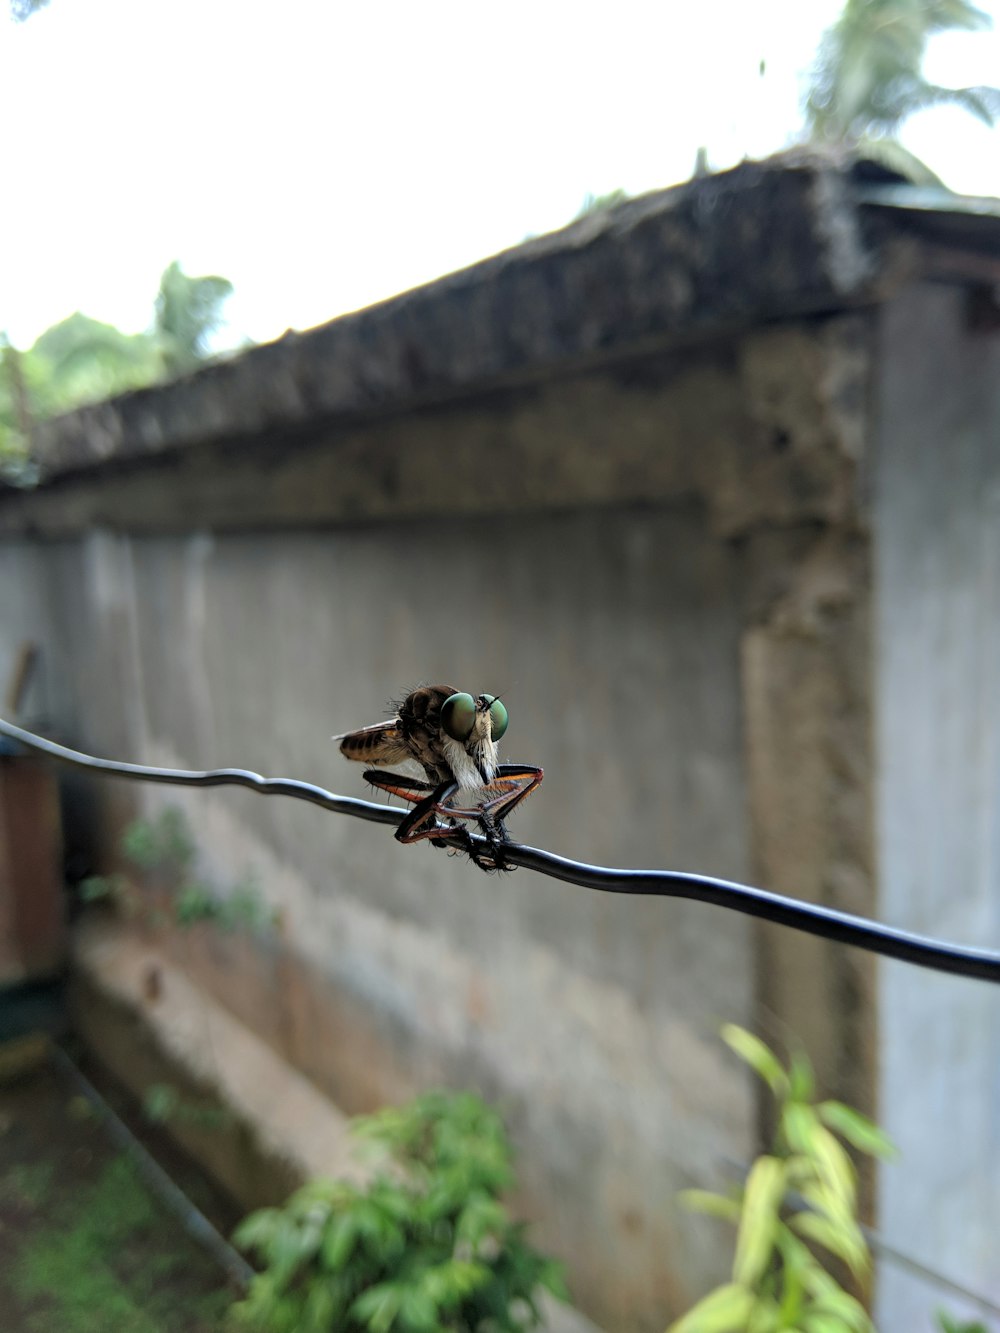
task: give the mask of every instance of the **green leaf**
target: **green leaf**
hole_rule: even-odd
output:
[[[410,1288],[403,1293],[399,1314],[401,1326],[411,1333],[438,1333],[441,1328],[437,1305],[425,1292]]]
[[[852,1228],[857,1225],[855,1213],[852,1204],[839,1193],[828,1185],[822,1177],[816,1177],[802,1186],[801,1194],[811,1211],[829,1220],[832,1224]]]
[[[806,1245],[795,1237],[784,1222],[779,1222],[776,1232],[776,1246],[781,1257],[780,1300],[781,1327],[797,1325],[806,1303],[805,1274],[809,1268],[816,1265],[817,1261]]]
[[[857,1227],[849,1228],[811,1212],[801,1212],[791,1219],[790,1224],[799,1234],[819,1244],[846,1263],[857,1277],[862,1278],[866,1273],[870,1260],[869,1253],[862,1234]]]
[[[773,1253],[778,1214],[784,1195],[786,1179],[784,1162],[776,1158],[762,1155],[756,1159],[749,1174],[745,1188],[733,1268],[734,1281],[753,1288],[766,1270]]]
[[[804,1053],[797,1053],[791,1060],[789,1070],[790,1095],[793,1100],[803,1102],[810,1102],[815,1093],[815,1076],[810,1062]]]
[[[282,1215],[278,1208],[263,1208],[250,1214],[239,1223],[233,1233],[233,1241],[240,1249],[248,1249],[266,1246],[274,1235]]]
[[[494,1236],[503,1231],[509,1220],[507,1212],[502,1203],[489,1195],[479,1191],[472,1195],[466,1202],[456,1221],[456,1236],[458,1240],[466,1242],[475,1248],[488,1238]]]
[[[838,1101],[828,1100],[818,1105],[817,1111],[825,1124],[860,1151],[868,1155],[889,1160],[897,1155],[896,1145],[872,1120],[850,1107]]]
[[[398,1283],[384,1282],[373,1286],[363,1293],[352,1303],[349,1313],[366,1325],[372,1333],[387,1333],[392,1328],[402,1303],[404,1292]]]
[[[92,902],[110,898],[115,896],[116,888],[111,878],[98,875],[93,875],[81,880],[77,886],[77,894],[82,902]]]
[[[721,1030],[721,1035],[726,1044],[769,1085],[776,1096],[782,1098],[788,1095],[789,1087],[788,1078],[778,1059],[766,1044],[753,1034],[739,1026],[734,1024],[725,1024]]]
[[[792,1151],[813,1161],[815,1156],[813,1147],[815,1131],[820,1125],[816,1111],[812,1106],[799,1102],[790,1102],[781,1109],[780,1126],[788,1145]]]
[[[303,1257],[301,1231],[294,1217],[287,1210],[282,1215],[272,1238],[269,1251],[271,1270],[279,1289],[289,1285]]]
[[[783,1320],[781,1309],[773,1299],[758,1297],[746,1326],[746,1333],[779,1333],[794,1333],[793,1328]]]
[[[800,1103],[790,1103],[782,1110],[781,1127],[790,1148],[796,1153],[812,1160],[821,1179],[839,1194],[853,1208],[855,1197],[855,1170],[841,1143],[821,1122],[813,1107]]]
[[[743,1333],[754,1304],[754,1294],[738,1283],[730,1283],[716,1289],[700,1301],[678,1320],[669,1326],[667,1333]]]
[[[837,1315],[821,1312],[812,1312],[803,1317],[800,1326],[803,1333],[845,1333],[845,1326],[842,1319]]]
[[[303,1317],[303,1333],[328,1333],[340,1311],[335,1291],[329,1282],[318,1282],[314,1280],[305,1302]]]
[[[429,1267],[420,1275],[419,1289],[435,1308],[452,1309],[491,1280],[492,1276],[491,1270],[484,1264],[470,1260],[450,1259],[440,1264]]]
[[[176,1088],[168,1084],[153,1084],[148,1087],[143,1102],[143,1110],[147,1119],[156,1124],[164,1124],[174,1117],[180,1105],[181,1099],[180,1094]]]
[[[815,1312],[833,1314],[840,1319],[843,1326],[855,1333],[875,1333],[874,1327],[860,1302],[841,1288],[825,1270],[818,1266],[807,1276],[806,1285],[815,1302]]]
[[[710,1191],[695,1189],[680,1191],[677,1197],[681,1205],[690,1211],[720,1218],[738,1224],[741,1212],[739,1200]]]
[[[554,1297],[563,1302],[569,1302],[570,1296],[563,1266],[560,1262],[552,1260],[545,1260],[538,1269],[537,1282]]]
[[[822,1125],[818,1125],[813,1137],[814,1155],[824,1181],[844,1199],[853,1209],[856,1198],[856,1174],[852,1163],[843,1147],[833,1134]]]
[[[351,1213],[344,1213],[334,1218],[327,1226],[320,1250],[324,1267],[331,1272],[339,1272],[345,1268],[354,1248],[358,1233]]]

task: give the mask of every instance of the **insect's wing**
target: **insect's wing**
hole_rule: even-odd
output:
[[[398,719],[392,719],[333,737],[332,740],[339,740],[341,753],[349,760],[374,764],[398,764],[409,758],[409,751],[404,741]]]

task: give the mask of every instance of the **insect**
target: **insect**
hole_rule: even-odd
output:
[[[507,730],[508,714],[503,702],[491,694],[472,695],[444,685],[418,687],[399,703],[394,718],[334,737],[345,757],[354,761],[390,765],[416,760],[426,775],[426,781],[372,767],[363,776],[374,786],[411,803],[414,807],[400,823],[394,837],[406,844],[429,838],[436,845],[460,844],[482,870],[513,869],[504,864],[503,844],[509,840],[503,821],[543,780],[542,768],[498,763],[497,742]],[[461,820],[475,820],[486,837],[488,849],[477,848]]]

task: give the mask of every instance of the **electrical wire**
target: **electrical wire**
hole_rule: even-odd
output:
[[[724,879],[678,871],[602,867],[568,859],[540,849],[507,842],[502,846],[506,863],[601,892],[689,899],[704,902],[923,968],[1000,984],[1000,952],[961,946],[895,928],[873,920]],[[63,763],[104,775],[165,784],[210,787],[236,785],[264,794],[303,799],[327,810],[386,825],[398,825],[406,810],[333,794],[319,786],[292,779],[271,779],[243,769],[196,771],[165,769],[96,758],[58,744],[0,719],[0,735]],[[472,843],[476,848],[489,849],[485,839],[472,834]]]

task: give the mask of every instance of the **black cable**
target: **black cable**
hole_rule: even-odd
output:
[[[1000,952],[958,946],[902,930],[867,919],[731,881],[684,872],[600,867],[570,860],[536,848],[513,843],[503,845],[507,863],[602,892],[683,898],[702,901],[890,958],[942,972],[1000,983]],[[335,795],[315,785],[291,779],[269,779],[242,769],[195,771],[161,769],[95,758],[66,748],[0,719],[0,734],[61,762],[111,776],[178,785],[203,786],[239,785],[267,795],[280,795],[306,800],[332,811],[395,827],[406,812],[401,809]],[[473,844],[487,848],[486,840],[473,834]]]
[[[281,795],[305,800],[331,811],[383,824],[396,826],[405,812],[400,809],[333,794],[315,785],[292,779],[271,779],[243,769],[199,771],[163,769],[97,758],[62,746],[0,719],[0,734],[66,764],[107,775],[171,785],[206,786],[236,785],[253,789],[264,795]]]

